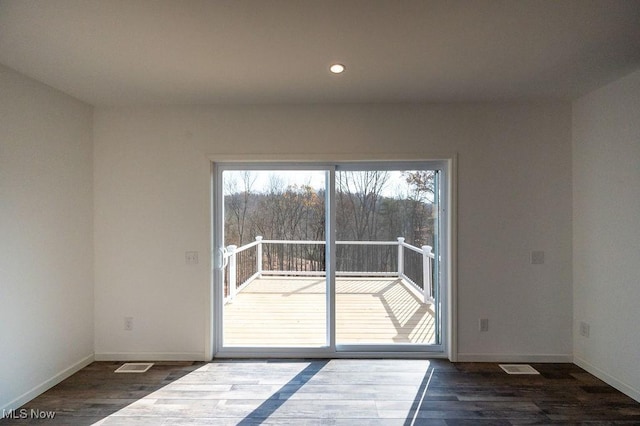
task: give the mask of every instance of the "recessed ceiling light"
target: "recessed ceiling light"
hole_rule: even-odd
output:
[[[335,63],[337,64],[332,64],[330,67],[330,71],[335,74],[339,74],[345,71],[345,67],[343,64]]]

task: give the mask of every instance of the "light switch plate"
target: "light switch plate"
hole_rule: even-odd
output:
[[[198,255],[198,251],[186,251],[185,254],[185,260],[186,264],[191,264],[189,265],[198,264],[199,262]]]

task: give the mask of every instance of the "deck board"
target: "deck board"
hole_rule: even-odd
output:
[[[287,346],[320,347],[326,344],[326,301],[325,280],[321,277],[263,277],[252,282],[237,294],[233,302],[224,306],[224,346]],[[336,340],[342,344],[384,344],[403,343],[430,344],[435,342],[435,326],[433,306],[422,302],[416,293],[398,278],[337,278],[336,283]]]

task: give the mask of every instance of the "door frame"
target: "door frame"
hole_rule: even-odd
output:
[[[371,157],[341,155],[339,160],[323,155],[248,155],[210,155],[211,165],[211,236],[210,276],[205,345],[205,359],[210,360],[214,358],[279,357],[339,358],[344,357],[430,358],[447,358],[454,362],[457,358],[457,317],[456,200],[456,175],[457,155],[437,158],[426,158],[422,155],[390,155]],[[222,287],[215,285],[221,273],[216,266],[216,229],[223,225],[223,218],[217,212],[220,207],[215,195],[222,190],[222,183],[218,175],[223,170],[258,169],[289,169],[324,170],[333,175],[328,181],[327,193],[331,194],[327,201],[327,278],[331,284],[327,293],[328,347],[317,348],[222,348],[222,312],[216,305]],[[423,345],[401,345],[391,349],[386,345],[336,345],[335,338],[335,271],[330,270],[335,263],[333,250],[329,251],[335,242],[335,196],[335,169],[373,170],[377,164],[384,169],[418,166],[413,168],[442,169],[440,221],[442,242],[441,253],[447,259],[443,263],[441,285],[444,290],[441,294],[441,344],[427,347]]]

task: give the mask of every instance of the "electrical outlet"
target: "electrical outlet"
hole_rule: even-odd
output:
[[[479,331],[483,332],[487,332],[489,329],[489,320],[486,318],[480,318],[479,321]]]
[[[580,323],[580,335],[588,338],[590,334],[590,324],[582,321]]]
[[[544,264],[545,260],[545,252],[543,251],[532,251],[530,255],[530,262],[535,265]]]
[[[133,329],[133,317],[124,317],[124,330],[128,331],[132,331]]]

